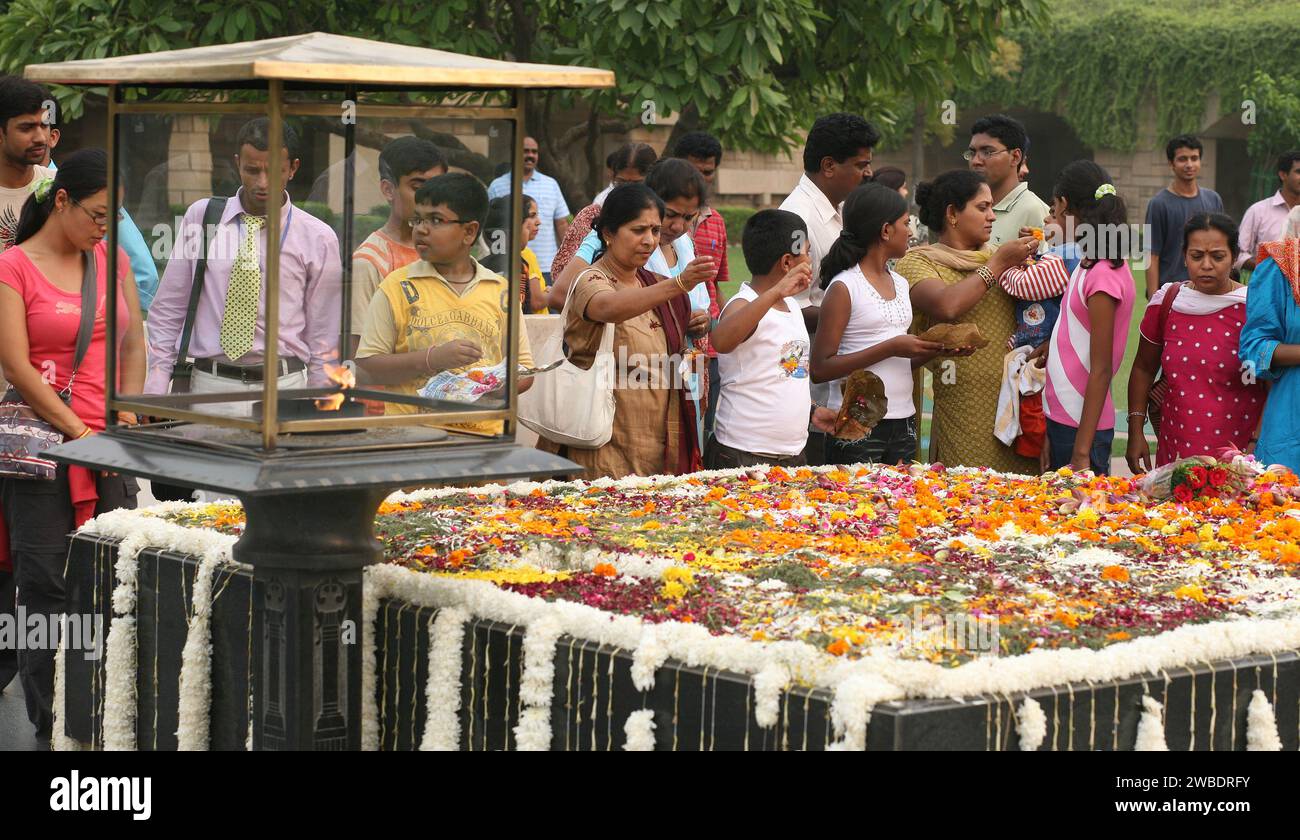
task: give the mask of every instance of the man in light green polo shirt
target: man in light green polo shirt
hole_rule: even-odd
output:
[[[1019,170],[1028,149],[1028,138],[1023,124],[1000,113],[979,118],[973,125],[969,148],[963,155],[972,170],[984,175],[991,188],[996,219],[994,223],[990,243],[995,248],[1007,241],[1018,238],[1021,227],[1041,227],[1049,206],[1028,188],[1028,184],[1019,180]]]

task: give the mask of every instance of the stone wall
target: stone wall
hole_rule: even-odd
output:
[[[170,136],[168,165],[167,190],[168,204],[189,206],[194,202],[212,195],[212,157],[209,140],[209,124],[206,116],[177,116]]]

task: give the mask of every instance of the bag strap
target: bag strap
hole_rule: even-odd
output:
[[[1161,342],[1163,346],[1165,335],[1166,323],[1173,305],[1174,300],[1183,284],[1180,282],[1171,285],[1164,297],[1161,303],[1160,312],[1158,318],[1158,325]]]
[[[81,314],[72,376],[75,376],[76,372],[86,355],[93,337],[93,324],[98,302],[97,287],[97,261],[93,249],[83,253],[84,269],[81,293]]]
[[[81,288],[81,311],[73,367],[67,383],[59,393],[61,395],[71,395],[77,372],[87,353],[93,337],[93,325],[98,302],[97,287],[97,261],[93,249],[83,252],[83,276]]]
[[[567,323],[569,307],[572,296],[579,282],[590,273],[594,272],[606,279],[611,279],[601,269],[591,266],[579,274],[567,290],[565,302],[561,313]],[[612,352],[615,324],[606,322],[599,347],[597,352]]]
[[[187,360],[197,308],[202,294],[206,269],[206,261],[208,242],[207,236],[208,230],[219,222],[228,200],[227,197],[214,197],[210,198],[204,212],[201,235],[201,249],[194,271],[191,291],[175,364],[184,364]]]

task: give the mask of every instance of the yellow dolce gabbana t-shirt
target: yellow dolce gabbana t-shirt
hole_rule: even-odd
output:
[[[507,280],[475,261],[475,278],[459,295],[428,261],[418,260],[389,274],[382,282],[370,303],[357,354],[358,358],[426,350],[456,339],[472,340],[482,348],[483,356],[476,363],[452,371],[458,373],[473,368],[491,367],[502,362],[509,304],[520,309],[519,300],[510,301]],[[499,420],[448,424],[449,428],[493,434],[500,434],[504,426]],[[521,312],[517,349],[518,363],[529,368],[534,364]],[[388,387],[401,393],[415,396],[428,380],[427,375]],[[418,407],[391,403],[386,406],[386,414],[416,413]]]

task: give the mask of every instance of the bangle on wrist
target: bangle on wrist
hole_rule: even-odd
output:
[[[688,294],[689,291],[682,282],[680,274],[673,279],[675,283],[682,292]]]
[[[79,440],[84,438],[92,434],[92,429],[88,426],[86,426],[81,433],[75,436],[72,440]]]
[[[434,372],[431,366],[430,359],[431,353],[434,348],[431,344],[426,351],[425,359],[424,363],[425,363],[426,372],[430,373]]]
[[[979,267],[976,271],[983,281],[986,291],[990,290],[997,281],[992,271],[986,265]]]
[[[1130,418],[1138,417],[1146,419],[1146,413],[1144,412],[1131,411],[1126,415]]]

